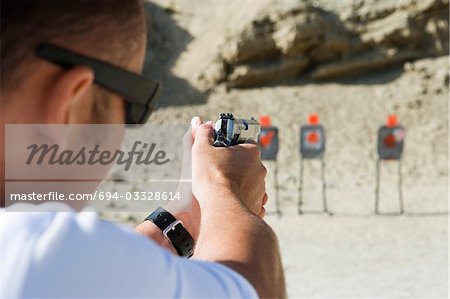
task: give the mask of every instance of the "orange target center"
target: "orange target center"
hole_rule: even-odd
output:
[[[310,143],[317,143],[320,139],[319,135],[315,132],[312,132],[308,134],[306,140]]]
[[[390,148],[395,147],[396,143],[396,139],[394,135],[392,134],[389,135],[385,137],[383,142],[386,147]]]
[[[261,146],[265,148],[270,146],[274,137],[274,135],[275,135],[273,131],[270,131],[265,134],[261,134],[260,137],[259,142]]]

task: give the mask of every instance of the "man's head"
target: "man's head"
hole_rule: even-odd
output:
[[[35,51],[38,45],[44,42],[52,43],[83,55],[102,60],[135,73],[141,73],[145,54],[146,35],[144,11],[140,0],[1,0],[1,94],[0,98],[1,108],[1,123],[20,124],[89,124],[124,123],[124,100],[117,95],[94,84],[94,75],[90,67],[76,66],[69,69],[64,69],[36,56]],[[0,185],[0,194],[4,194],[4,129],[0,129],[0,177],[3,181]],[[0,206],[4,206],[4,198],[0,195]]]
[[[142,6],[139,0],[97,0],[93,1],[81,0],[58,1],[54,0],[2,0],[1,19],[1,90],[2,120],[6,123],[123,123],[124,103],[120,97],[93,84],[93,72],[89,68],[80,66],[65,70],[39,58],[34,53],[37,46],[43,42],[50,42],[91,57],[106,61],[112,64],[137,73],[141,72],[145,53],[145,20]]]

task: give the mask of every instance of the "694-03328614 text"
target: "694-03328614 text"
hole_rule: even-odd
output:
[[[152,192],[138,191],[121,193],[119,192],[105,192],[101,191],[96,194],[97,200],[117,200],[124,199],[130,201],[146,200],[151,201],[170,201],[181,200],[180,192]]]
[[[67,194],[60,192],[52,192],[42,193],[33,192],[29,193],[11,193],[9,199],[12,201],[93,201],[97,200],[102,201],[116,201],[120,200],[135,201],[176,201],[181,200],[180,192],[149,192],[141,191],[125,192],[123,193],[119,192],[97,191],[93,193],[73,193]]]

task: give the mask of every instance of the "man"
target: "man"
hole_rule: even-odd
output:
[[[111,223],[98,220],[96,213],[86,212],[45,212],[23,213],[1,210],[2,259],[1,292],[3,297],[104,297],[191,297],[285,297],[284,277],[276,237],[262,219],[266,199],[264,180],[266,172],[260,161],[257,147],[252,144],[238,145],[232,149],[212,147],[213,129],[211,123],[204,123],[197,117],[192,120],[192,191],[197,201],[192,205],[200,210],[182,214],[173,213],[174,218],[182,218],[188,232],[196,238],[195,254],[192,259],[178,258],[176,244],[168,240],[154,220],[144,222],[136,227],[137,233],[120,228]],[[119,95],[95,85],[94,69],[82,64],[65,68],[35,55],[36,46],[45,42],[109,63],[137,74],[141,72],[144,59],[146,34],[142,4],[136,0],[58,1],[1,0],[1,68],[2,140],[4,144],[4,124],[119,124],[125,121],[125,99]],[[2,167],[2,188],[4,188],[4,153],[0,159]],[[6,203],[2,189],[2,207]]]

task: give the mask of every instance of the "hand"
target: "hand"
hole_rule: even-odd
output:
[[[181,182],[180,183],[176,191],[180,193],[182,200],[169,202],[164,208],[173,214],[177,219],[181,220],[188,231],[196,241],[198,238],[200,226],[200,210],[198,202],[192,192],[191,183]],[[184,135],[182,140],[183,150],[183,156],[180,177],[180,179],[188,180],[192,178],[192,146],[194,141],[196,128],[204,122],[200,117],[196,116],[191,121],[191,126]]]
[[[256,144],[241,144],[229,147],[214,147],[213,144],[214,131],[212,123],[206,123],[197,127],[192,152],[192,165],[193,193],[199,202],[201,210],[206,206],[218,206],[219,201],[227,200],[229,197],[242,203],[252,212],[256,215],[263,217],[265,213],[263,206],[267,200],[267,196],[265,190],[265,177],[267,172],[260,159],[260,153]]]
[[[200,220],[200,209],[197,201],[193,195],[190,186],[186,183],[180,183],[177,189],[181,196],[182,200],[180,201],[171,201],[163,207],[178,219],[182,221],[184,226],[194,239],[196,242],[199,236]],[[195,135],[195,131],[198,126],[203,123],[202,119],[199,117],[194,117],[191,122],[191,126],[183,136],[183,156],[180,179],[191,179],[191,172],[192,160],[191,158],[192,146]],[[166,248],[176,255],[177,254],[175,249],[169,241],[164,237],[159,228],[149,221],[145,221],[135,226],[135,231],[151,239],[160,245]]]

